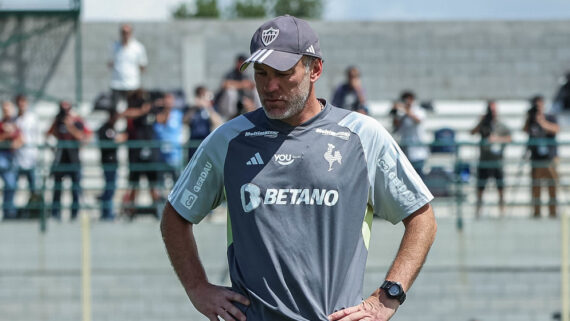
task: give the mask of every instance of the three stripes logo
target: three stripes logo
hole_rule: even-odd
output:
[[[311,54],[315,54],[315,51],[313,45],[312,45],[306,49],[306,52],[313,53]]]
[[[264,165],[264,163],[258,151],[253,157],[251,157],[249,161],[247,161],[246,165],[250,166],[255,165]]]

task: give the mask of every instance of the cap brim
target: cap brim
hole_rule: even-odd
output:
[[[241,65],[240,70],[243,71],[252,63],[257,63],[264,64],[270,67],[280,71],[285,71],[290,69],[296,65],[303,55],[273,50],[274,49],[262,49],[255,52]]]

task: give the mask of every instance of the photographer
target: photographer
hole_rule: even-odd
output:
[[[556,217],[556,187],[558,175],[556,170],[557,150],[555,137],[560,130],[555,116],[544,113],[545,104],[543,96],[538,95],[531,99],[531,108],[529,109],[523,130],[529,135],[528,148],[530,151],[531,162],[532,194],[532,203],[534,207],[533,217],[537,218],[541,216],[540,210],[541,210],[540,202],[541,186],[547,186],[549,195],[549,216],[552,218]]]
[[[416,97],[414,93],[410,91],[403,91],[400,97],[400,102],[395,104],[390,114],[392,115],[395,134],[402,149],[405,154],[410,161],[413,167],[422,178],[424,177],[423,169],[425,162],[429,155],[429,150],[425,143],[426,135],[423,123],[426,117],[425,111],[418,105],[415,102]]]
[[[2,117],[0,120],[0,176],[4,183],[3,190],[3,194],[2,207],[4,220],[17,218],[17,211],[14,204],[14,197],[17,186],[17,167],[14,160],[16,151],[23,145],[23,141],[21,133],[15,122],[13,115],[14,108],[10,101],[3,101],[1,105]]]
[[[486,113],[482,116],[480,121],[471,131],[472,135],[478,134],[481,136],[480,145],[480,153],[479,162],[477,168],[477,193],[476,218],[480,218],[480,212],[482,204],[482,197],[487,181],[491,177],[495,179],[499,198],[499,209],[502,216],[504,213],[504,183],[503,160],[504,149],[506,144],[512,142],[511,133],[508,127],[498,119],[497,102],[490,100],[487,104]]]
[[[52,173],[54,177],[54,189],[52,205],[52,216],[57,219],[61,219],[60,211],[61,207],[60,201],[63,184],[62,183],[64,177],[69,176],[72,181],[72,197],[71,220],[76,219],[79,208],[79,204],[81,171],[79,152],[80,143],[85,141],[90,137],[91,133],[82,119],[72,111],[72,104],[66,101],[59,102],[59,112],[45,136],[53,136],[59,141],[56,149],[52,166]]]
[[[124,214],[132,219],[136,213],[136,208],[135,204],[140,185],[141,179],[145,176],[150,186],[150,192],[153,203],[158,201],[161,196],[157,187],[158,182],[159,162],[158,149],[154,140],[154,132],[153,127],[160,108],[155,105],[157,98],[163,95],[157,92],[153,93],[155,97],[149,92],[139,89],[132,92],[127,98],[128,108],[123,112],[121,116],[127,119],[127,128],[129,175],[129,189],[123,197]]]

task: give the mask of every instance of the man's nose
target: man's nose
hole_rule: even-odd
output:
[[[267,81],[264,87],[265,91],[267,92],[271,92],[276,91],[279,87],[279,82],[277,77],[273,76],[268,76],[267,79]]]

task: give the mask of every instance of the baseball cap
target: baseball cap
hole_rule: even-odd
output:
[[[322,59],[318,36],[306,21],[289,15],[277,17],[265,23],[258,28],[251,39],[250,48],[251,56],[241,65],[240,70],[243,71],[252,63],[262,63],[280,71],[285,71],[291,68],[305,55],[311,56]]]

